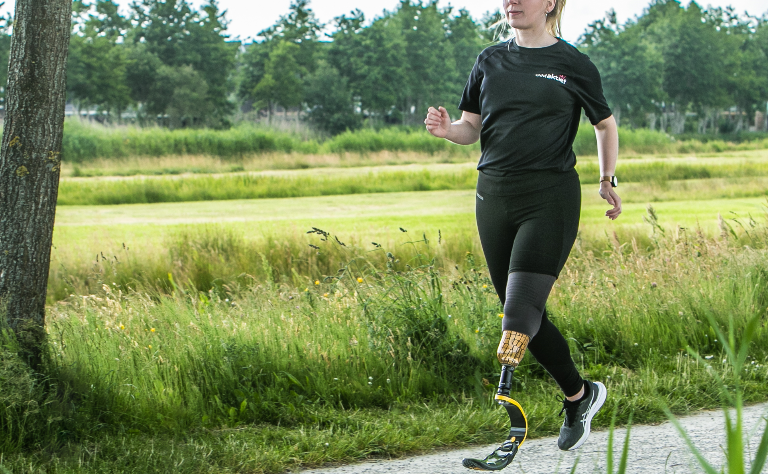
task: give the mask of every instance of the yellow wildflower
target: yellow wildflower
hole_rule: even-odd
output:
[[[504,313],[499,313],[498,316],[499,318],[503,318],[504,317]]]
[[[316,285],[320,285],[320,282],[321,281],[317,280],[313,283]]]
[[[150,331],[151,332],[155,333],[154,332],[156,331],[155,328],[151,328]]]
[[[120,326],[120,330],[124,330],[125,329],[124,325],[121,324]]]
[[[363,278],[359,277],[357,279],[358,284],[359,283],[363,283]]]

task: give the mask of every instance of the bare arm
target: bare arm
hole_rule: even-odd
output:
[[[600,171],[601,176],[614,176],[618,158],[619,144],[618,133],[615,118],[611,116],[594,126],[597,140],[598,156]],[[608,181],[600,183],[599,195],[614,207],[606,212],[606,216],[614,221],[621,213],[621,200]]]
[[[465,145],[473,144],[479,140],[482,127],[480,115],[463,111],[461,119],[451,123],[450,118],[445,108],[441,106],[437,109],[430,107],[426,118],[424,122],[428,131],[433,135],[440,138],[444,138],[456,144]]]

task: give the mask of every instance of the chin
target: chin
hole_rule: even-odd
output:
[[[511,19],[513,20],[508,20],[508,24],[510,28],[518,29],[521,30],[530,29],[532,25],[527,21],[522,20],[524,19]]]

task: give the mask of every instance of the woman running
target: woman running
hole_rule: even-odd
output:
[[[575,170],[576,158],[572,148],[583,108],[596,133],[600,168],[599,195],[614,207],[604,214],[613,221],[621,214],[621,200],[613,189],[617,184],[615,170],[618,154],[618,137],[616,123],[604,97],[599,72],[589,58],[560,38],[560,23],[565,0],[503,0],[506,19],[515,36],[510,40],[485,49],[477,58],[460,101],[461,119],[452,123],[445,108],[429,108],[424,124],[431,134],[465,146],[481,140],[481,152],[476,198],[477,227],[493,284],[504,308],[501,340],[497,353],[502,369],[497,400],[508,398],[513,373],[528,349],[555,380],[564,393],[563,406],[565,417],[558,441],[559,449],[570,450],[580,447],[589,436],[591,420],[606,400],[606,387],[601,383],[584,380],[575,367],[566,340],[546,316],[545,304],[555,281],[564,265],[576,238],[580,218],[581,192],[579,176]]]

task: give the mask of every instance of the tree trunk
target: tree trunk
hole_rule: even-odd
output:
[[[709,117],[708,110],[700,111],[697,115],[697,132],[700,134],[706,134],[707,130],[707,126],[709,121]]]
[[[713,134],[717,135],[719,132],[720,113],[717,108],[713,110],[712,120]]]
[[[648,126],[651,131],[655,131],[656,127],[657,117],[655,113],[650,113],[647,115],[648,121]]]
[[[672,120],[672,135],[678,135],[684,133],[685,125],[686,118],[685,109],[681,107],[676,103],[674,106],[674,110]]]
[[[21,355],[34,370],[40,366],[45,339],[45,305],[55,211],[59,182],[66,90],[66,71],[72,0],[16,0],[15,17],[10,56],[5,118],[0,157],[0,297],[3,301],[6,321],[17,337]]]
[[[737,108],[737,112],[738,116],[735,132],[738,133],[742,131],[744,127],[743,125],[744,123],[744,115],[740,108]]]

